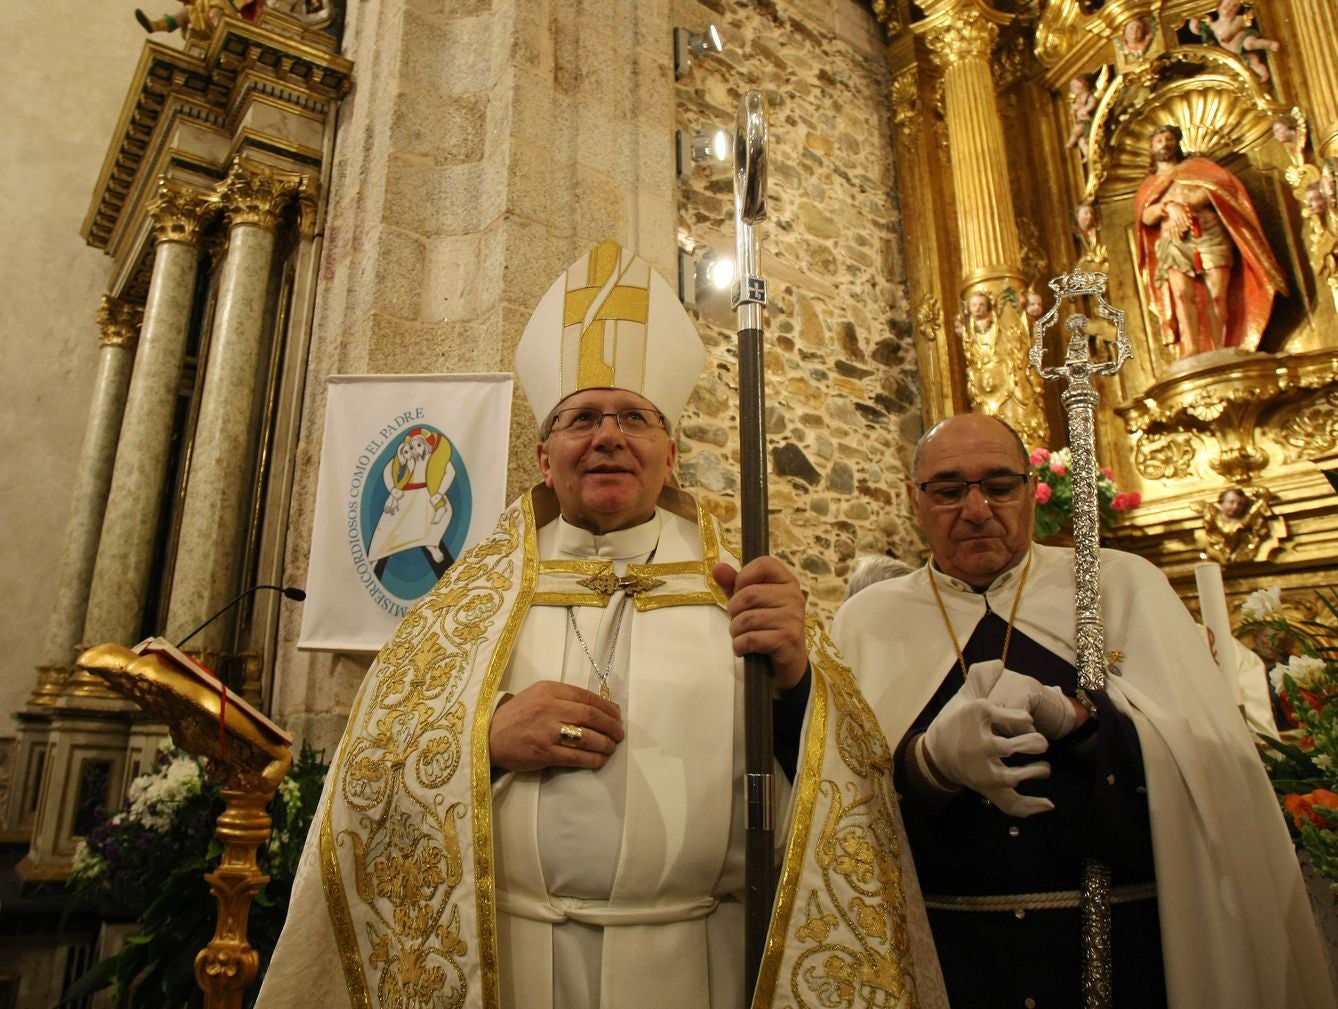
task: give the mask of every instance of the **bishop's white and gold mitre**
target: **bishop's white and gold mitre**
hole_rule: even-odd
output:
[[[699,377],[706,355],[693,323],[671,287],[647,262],[609,239],[569,266],[540,300],[516,349],[515,366],[541,429],[558,404],[573,393],[591,388],[617,388],[635,392],[653,403],[672,425],[677,421]]]

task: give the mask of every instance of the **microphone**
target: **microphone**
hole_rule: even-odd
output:
[[[300,602],[306,599],[306,594],[304,590],[294,587],[286,587],[270,584],[260,584],[245,589],[176,644],[175,648],[180,648],[218,618],[226,613],[242,600],[260,590],[273,590],[281,592],[283,596],[291,600]]]

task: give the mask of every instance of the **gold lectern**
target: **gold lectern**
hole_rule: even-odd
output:
[[[176,746],[207,759],[207,773],[220,784],[226,806],[217,823],[216,834],[224,849],[219,867],[204,877],[219,905],[214,937],[195,959],[195,977],[205,996],[205,1009],[240,1009],[243,994],[256,977],[260,957],[247,940],[247,922],[253,896],[270,878],[260,872],[255,853],[270,837],[272,824],[266,808],[292,763],[291,736],[226,687],[213,674],[162,639],[149,639],[132,650],[118,644],[102,644],[86,650],[77,660],[78,668],[100,676],[113,688],[167,724]]]

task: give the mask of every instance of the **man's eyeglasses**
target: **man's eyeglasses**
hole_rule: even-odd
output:
[[[577,436],[591,436],[603,425],[605,417],[613,417],[620,431],[630,437],[648,437],[662,430],[667,430],[663,416],[655,411],[641,408],[628,408],[615,411],[601,411],[594,408],[574,407],[560,410],[555,413],[549,426],[549,434]]]
[[[922,482],[916,485],[932,505],[942,507],[956,506],[964,502],[972,486],[977,486],[987,501],[993,504],[1011,504],[1020,500],[1029,478],[1027,473],[1001,473],[974,480],[938,479]]]

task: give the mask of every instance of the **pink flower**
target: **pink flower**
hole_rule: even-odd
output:
[[[1053,491],[1049,484],[1042,481],[1037,483],[1035,494],[1035,501],[1039,504],[1045,504],[1051,500]]]
[[[1129,499],[1129,494],[1125,492],[1117,492],[1113,498],[1111,506],[1117,512],[1122,512],[1131,506]]]
[[[1034,466],[1039,466],[1050,458],[1051,452],[1045,448],[1035,448],[1030,455],[1030,463]]]
[[[1061,463],[1055,462],[1051,462],[1050,467],[1052,473],[1059,477],[1064,477],[1067,473],[1067,467]]]
[[[1127,493],[1128,503],[1128,508],[1132,509],[1138,507],[1141,503],[1141,494],[1136,491]]]
[[[1114,478],[1112,470],[1107,467],[1101,467],[1100,472],[1106,479],[1113,482]]]

